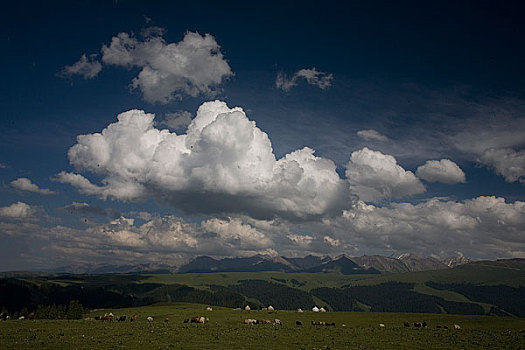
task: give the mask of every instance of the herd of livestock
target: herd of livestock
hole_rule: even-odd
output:
[[[102,316],[97,316],[93,319],[103,321],[113,321],[114,318],[118,322],[125,322],[128,318],[131,323],[132,322],[137,320],[137,315],[133,314],[129,318],[125,315],[117,317],[112,313],[107,313]],[[256,319],[248,318],[244,320],[244,324],[249,325],[259,325],[257,324],[269,325],[282,326],[282,321],[278,319],[271,320],[267,319]],[[195,316],[195,317],[184,319],[183,323],[198,323],[203,324],[209,322],[209,318],[204,316]],[[311,326],[318,326],[335,327],[337,323],[333,322],[317,321],[311,320]],[[427,322],[413,322],[413,328],[427,328]],[[403,324],[404,328],[408,328],[412,326],[406,320]],[[274,312],[274,308],[270,306],[269,308],[265,308],[268,312],[270,314]],[[449,326],[436,325],[436,328],[449,329]],[[452,329],[461,330],[461,328],[458,324],[454,324]],[[301,321],[297,320],[295,323],[296,326],[304,326]],[[153,322],[155,320],[150,316],[145,319],[149,322]],[[169,318],[167,316],[164,320],[165,324],[169,322]],[[380,322],[379,327],[381,328],[385,328],[384,324]],[[206,311],[213,311],[209,306]],[[244,310],[249,311],[248,307]],[[344,327],[347,325],[343,324],[341,325]]]
[[[118,322],[127,322],[125,321],[133,322],[137,320],[137,316],[135,313],[129,317],[126,315],[116,316],[110,312],[103,315],[94,317],[93,320],[104,321],[111,321],[115,320]],[[270,319],[263,319],[261,320],[248,318],[244,320],[244,324],[249,325],[256,325],[261,324],[282,326],[282,323],[280,319],[268,320]],[[183,323],[198,323],[203,324],[209,322],[209,318],[204,316],[196,316],[188,319],[184,319]],[[311,323],[312,326],[319,326],[334,327],[336,326],[335,322],[316,321],[312,320]],[[414,322],[413,327],[418,328],[427,328],[427,322]],[[6,321],[11,318],[4,312],[0,314],[0,320]],[[270,314],[276,310],[271,306],[263,309]],[[412,327],[409,323],[405,321],[402,325],[406,328]],[[436,328],[449,329],[449,326],[436,325]],[[461,330],[461,328],[458,324],[454,324],[452,329]],[[145,319],[150,323],[154,321],[153,317],[149,316]],[[295,326],[301,326],[304,324],[300,321],[296,321]],[[34,319],[34,313],[31,313],[26,319]],[[327,312],[323,310],[321,311],[315,307],[312,311],[317,312]],[[165,323],[169,323],[169,318],[167,317],[163,319]],[[385,328],[384,324],[380,322],[379,327],[381,328]],[[205,311],[212,311],[212,307],[207,307]],[[25,316],[20,316],[18,320],[24,320]],[[247,305],[244,310],[248,311],[250,310]],[[303,312],[300,308],[297,312]],[[345,328],[345,323],[341,325]]]

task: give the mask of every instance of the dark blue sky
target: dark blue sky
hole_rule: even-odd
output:
[[[468,201],[481,196],[501,197],[510,205],[525,200],[525,89],[523,83],[525,76],[525,32],[524,7],[521,2],[471,1],[410,2],[312,1],[281,3],[158,1],[114,1],[47,2],[21,1],[1,5],[1,53],[3,82],[1,94],[0,143],[0,207],[7,208],[20,201],[36,210],[24,224],[48,227],[52,235],[57,224],[85,231],[87,211],[75,216],[61,209],[75,202],[118,211],[128,218],[143,210],[156,217],[171,213],[195,224],[209,218],[236,218],[256,229],[250,218],[289,220],[289,232],[310,232],[314,242],[308,248],[291,249],[283,239],[272,236],[273,249],[279,253],[306,251],[323,253],[344,252],[359,245],[354,253],[402,251],[411,247],[374,244],[374,237],[363,240],[358,232],[345,238],[334,227],[345,226],[338,222],[326,228],[319,223],[323,215],[334,217],[334,212],[307,218],[281,210],[227,206],[220,213],[199,203],[206,200],[243,201],[238,198],[221,198],[222,190],[201,196],[191,191],[174,195],[194,203],[189,207],[168,195],[160,195],[146,183],[148,194],[137,200],[83,194],[69,184],[53,180],[62,171],[81,174],[99,186],[115,174],[94,172],[70,165],[68,149],[76,144],[76,136],[99,132],[116,120],[116,115],[133,108],[156,114],[157,127],[174,112],[187,111],[194,117],[201,103],[219,98],[231,108],[239,105],[269,138],[277,159],[306,146],[315,150],[317,156],[334,161],[341,181],[349,181],[353,199],[393,210],[389,217],[402,217],[394,208],[395,202],[417,205],[437,196],[447,203]],[[184,94],[168,103],[148,102],[139,89],[129,88],[142,67],[103,63],[101,71],[89,80],[77,74],[60,75],[64,67],[73,65],[83,55],[98,54],[95,60],[102,62],[102,45],[109,45],[117,33],[127,33],[141,41],[143,29],[161,27],[165,44],[182,42],[187,32],[212,35],[233,74],[220,81],[218,95]],[[394,157],[401,169],[414,172],[428,160],[449,159],[465,173],[466,181],[444,180],[433,182],[419,172],[414,189],[397,189],[399,179],[370,179],[368,171],[379,171],[383,164],[364,164],[358,179],[348,179],[349,157],[365,148]],[[314,69],[332,79],[326,88],[301,76],[288,91],[275,85],[279,73],[291,79],[297,71]],[[512,245],[516,256],[523,253],[514,246],[524,242],[521,208],[513,218],[512,238],[497,238],[504,250]],[[57,192],[50,196],[11,184],[18,178],[26,178],[39,187]],[[31,231],[18,239],[5,227],[0,229],[0,238],[11,245],[31,241]],[[315,243],[316,239],[323,241],[322,231],[341,242],[334,251]],[[502,256],[489,248],[475,248],[461,248],[478,256]],[[434,250],[425,242],[421,254],[449,254],[449,246]],[[103,226],[109,219],[93,209],[89,219]],[[359,137],[357,132],[371,129],[385,139]],[[381,199],[370,199],[360,186],[382,192]],[[8,213],[14,208],[4,210],[4,221],[11,223],[21,219]],[[54,244],[38,242],[30,249],[45,250]],[[235,255],[237,251],[224,249],[216,254]],[[348,223],[347,232],[358,231],[354,223]],[[182,254],[199,255],[199,247],[191,253],[181,250]],[[349,203],[333,207],[349,210]],[[451,227],[451,235],[464,230]],[[138,219],[134,229],[147,220]],[[398,235],[408,234],[400,227]],[[265,202],[256,196],[251,200]],[[425,185],[426,191],[415,188]]]

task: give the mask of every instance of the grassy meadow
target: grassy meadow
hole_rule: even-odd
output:
[[[63,320],[11,320],[0,323],[0,344],[3,349],[143,349],[331,349],[525,349],[525,319],[519,318],[435,314],[339,312],[317,313],[312,312],[278,311],[272,314],[262,310],[250,311],[213,307],[213,311],[205,311],[207,305],[172,303],[131,308],[95,310],[84,316],[89,319],[71,321]],[[97,321],[92,318],[112,311],[116,316],[137,314],[138,318],[136,322]],[[242,322],[247,318],[281,320],[283,325],[246,325]],[[209,316],[209,323],[203,324],[182,323],[184,319],[195,316]],[[336,327],[312,326],[311,320],[337,323]],[[413,327],[413,323],[425,321],[429,326],[425,329]],[[453,324],[461,325],[462,330],[453,330]],[[408,321],[412,327],[404,328],[403,321]],[[155,320],[150,323],[145,319],[150,315]],[[449,326],[449,329],[437,328],[439,326]],[[302,322],[303,326],[297,326],[296,321]],[[380,322],[386,327],[379,327]],[[166,317],[170,320],[164,323]]]

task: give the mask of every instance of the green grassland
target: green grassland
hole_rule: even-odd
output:
[[[7,349],[25,349],[30,348],[49,349],[224,349],[443,349],[523,349],[525,345],[525,319],[489,316],[466,316],[438,314],[374,313],[354,312],[302,313],[278,310],[272,314],[262,310],[250,311],[213,307],[213,311],[205,311],[206,305],[173,303],[132,308],[96,310],[85,316],[90,319],[77,321],[55,320],[15,320],[0,322],[0,347]],[[94,321],[93,317],[110,311],[117,315],[138,315],[137,322]],[[264,319],[280,319],[284,325],[246,325],[242,322],[245,318]],[[182,323],[184,319],[195,316],[206,316],[210,319],[209,323],[203,324]],[[404,321],[411,323],[425,321],[429,325],[426,329],[402,326]],[[312,326],[311,320],[337,323],[336,327]],[[451,328],[458,323],[462,329],[457,331]],[[151,324],[145,320],[148,316],[155,318]],[[304,324],[298,327],[295,321],[300,321]],[[435,328],[439,325],[450,329]],[[163,322],[167,316],[170,322]],[[378,326],[382,322],[385,328]]]

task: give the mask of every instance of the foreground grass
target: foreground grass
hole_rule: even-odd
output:
[[[300,313],[289,311],[279,311],[271,315],[264,311],[241,311],[215,307],[208,313],[203,305],[177,303],[116,310],[98,310],[86,316],[92,317],[111,311],[117,315],[138,314],[137,322],[106,322],[90,320],[68,321],[49,321],[45,320],[0,322],[0,343],[2,348],[9,349],[35,348],[42,349],[137,349],[142,348],[157,349],[393,349],[525,349],[525,319],[478,316],[459,316],[439,314],[357,313],[347,312],[318,313],[308,312]],[[284,325],[244,325],[243,320],[247,318],[266,319],[280,319]],[[185,324],[183,320],[197,315],[208,316],[211,320],[206,324]],[[403,328],[404,320],[410,323],[427,321],[427,329]],[[312,320],[336,323],[336,327],[311,326]],[[454,323],[461,325],[462,330],[438,329],[437,325],[453,328]],[[148,316],[155,318],[151,324],[145,320]],[[297,326],[295,321],[301,321],[304,326]],[[170,322],[163,322],[167,316]],[[378,326],[382,322],[385,328]]]

